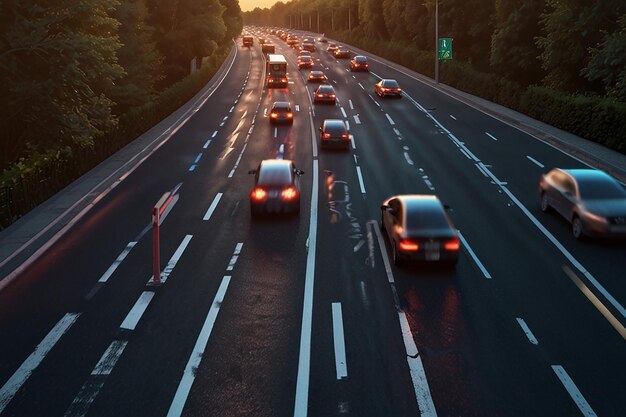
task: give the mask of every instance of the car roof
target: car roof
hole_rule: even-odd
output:
[[[367,60],[367,57],[362,55],[357,55],[352,58],[355,60]]]
[[[611,176],[603,171],[595,169],[561,169],[557,168],[557,169],[566,173],[573,177],[576,181],[595,180],[600,180],[605,179],[614,180]]]
[[[318,70],[313,70],[315,71],[311,71],[310,74],[317,76],[324,75],[324,73],[323,72]]]
[[[389,198],[386,202],[396,198],[400,201],[404,208],[405,220],[409,229],[414,231],[431,228],[440,230],[447,229],[453,229],[446,215],[444,206],[436,195],[429,195],[412,194],[408,195],[399,195]]]
[[[274,108],[289,108],[290,106],[289,102],[277,101],[278,102],[274,102],[273,105]]]
[[[258,185],[286,185],[292,182],[291,160],[268,159],[261,162],[258,172]]]
[[[397,81],[394,79],[383,79],[380,81],[384,84],[385,83],[396,83],[397,85]]]
[[[313,60],[311,59],[313,58],[309,55],[303,55],[300,57],[301,61]]]
[[[334,88],[332,86],[328,85],[322,85],[318,87],[318,90],[323,91],[334,91]]]
[[[329,127],[339,127],[346,128],[345,122],[341,119],[325,119],[323,122],[324,126],[328,128]]]

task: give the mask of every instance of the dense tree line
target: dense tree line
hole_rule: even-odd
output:
[[[116,125],[120,116],[132,109],[150,101],[164,88],[189,74],[191,61],[195,56],[199,63],[239,33],[242,27],[241,11],[237,0],[1,0],[0,5],[0,134],[0,171],[23,156],[55,150],[69,153],[78,146],[90,147]]]
[[[535,84],[570,93],[595,94],[604,95],[617,101],[626,102],[626,2],[622,0],[439,0],[439,36],[454,38],[454,59],[469,62],[475,69],[499,74],[523,85]],[[351,38],[362,37],[415,45],[421,50],[435,52],[435,0],[293,0],[286,3],[279,2],[269,9],[258,8],[244,14],[244,23],[249,24],[290,27],[316,31],[319,14],[319,32],[329,33],[350,31]],[[309,25],[309,15],[314,17]]]

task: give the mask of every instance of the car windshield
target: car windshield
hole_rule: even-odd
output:
[[[598,178],[578,179],[578,185],[581,199],[586,200],[618,199],[622,198],[626,198],[626,190],[616,182],[610,179],[599,177]]]
[[[290,172],[287,166],[280,166],[276,167],[262,167],[259,173],[258,185],[265,186],[283,186],[291,184],[291,177]]]
[[[410,231],[417,231],[425,229],[449,229],[449,225],[444,213],[439,205],[430,202],[426,204],[417,203],[413,204],[407,204],[406,221],[406,228]]]

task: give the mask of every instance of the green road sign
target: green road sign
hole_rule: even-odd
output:
[[[452,60],[452,45],[453,39],[451,38],[439,38],[439,60],[441,61]]]

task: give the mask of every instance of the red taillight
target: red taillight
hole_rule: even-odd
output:
[[[285,200],[291,200],[295,199],[298,195],[298,194],[297,190],[293,187],[290,187],[283,190],[282,194],[282,198]]]
[[[290,118],[294,117],[293,116],[293,115],[290,111],[288,114],[287,112],[287,117]]]
[[[274,78],[269,78],[268,81],[269,82],[271,83],[274,82]]]
[[[281,82],[286,83],[287,81],[287,79],[286,78],[282,78],[281,81]]]
[[[458,251],[460,248],[460,243],[458,238],[454,238],[446,242],[444,246],[445,250],[450,251]]]
[[[349,135],[345,134],[343,134],[340,136],[344,139],[349,139]]]
[[[323,138],[327,139],[331,137],[330,133],[323,133]]]
[[[276,118],[278,115],[278,114],[274,112],[270,114],[271,119],[272,118]]]
[[[317,97],[321,98],[325,96],[322,94],[317,94]]]
[[[405,239],[400,242],[400,249],[404,251],[418,251],[419,247],[418,243],[408,240]]]
[[[265,190],[261,188],[255,188],[251,193],[251,198],[258,201],[262,200],[266,198],[267,194]]]

